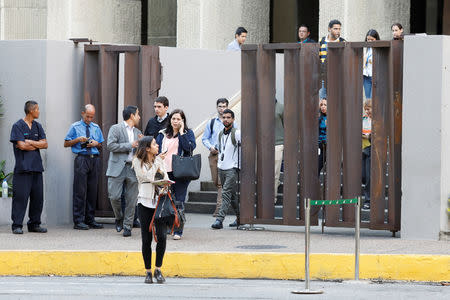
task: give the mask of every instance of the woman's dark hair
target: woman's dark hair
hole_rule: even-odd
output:
[[[391,25],[391,31],[393,27],[396,26],[400,29],[403,29],[403,26],[399,23],[395,23]]]
[[[147,152],[147,148],[152,146],[151,145],[151,144],[154,139],[154,137],[152,136],[144,136],[141,140],[140,138],[135,156],[141,161],[141,167],[145,164],[143,163],[147,164],[151,162],[148,159]]]
[[[186,133],[189,128],[188,129],[186,118],[184,113],[183,110],[179,109],[174,109],[170,114],[168,118],[170,118],[169,119],[165,132],[168,137],[171,138],[173,137],[174,132],[173,128],[171,124],[171,120],[174,114],[180,114],[181,117],[184,123],[184,129]]]
[[[371,29],[367,32],[366,36],[365,41],[367,41],[367,37],[370,36],[376,39],[376,40],[380,40],[380,38],[378,33],[375,29]]]

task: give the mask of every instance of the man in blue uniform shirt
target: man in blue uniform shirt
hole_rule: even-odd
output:
[[[74,229],[83,230],[88,230],[89,228],[98,229],[103,228],[103,225],[95,222],[95,209],[97,197],[98,185],[98,179],[100,168],[100,164],[99,151],[104,140],[100,127],[96,124],[92,122],[95,116],[95,107],[90,104],[86,104],[82,109],[81,115],[82,119],[72,124],[65,138],[64,147],[71,147],[73,153],[77,155],[74,161],[73,203],[73,215]]]
[[[13,192],[11,217],[13,222],[11,231],[15,234],[23,234],[22,225],[28,202],[28,198],[30,198],[29,211],[29,221],[27,222],[28,232],[46,233],[47,229],[40,226],[41,222],[41,215],[43,207],[43,183],[42,174],[43,170],[42,160],[40,154],[40,149],[47,149],[47,145],[46,136],[41,124],[36,121],[40,113],[38,104],[34,101],[26,101],[24,108],[26,116],[12,125],[10,140],[13,144],[15,160],[15,165],[13,179]]]

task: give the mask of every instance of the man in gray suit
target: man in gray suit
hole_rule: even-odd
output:
[[[133,222],[138,192],[138,184],[136,176],[131,164],[134,152],[142,135],[141,131],[135,127],[139,124],[140,119],[138,107],[134,106],[127,106],[123,111],[123,122],[113,125],[109,131],[107,141],[107,149],[110,153],[106,175],[108,178],[108,192],[110,200],[115,216],[115,222],[117,233],[123,230],[123,237],[131,236],[131,231],[133,226]],[[125,200],[125,212],[122,214],[121,203],[121,196],[124,183],[126,185]]]

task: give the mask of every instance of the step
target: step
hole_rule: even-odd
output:
[[[211,203],[215,204],[217,200],[217,192],[215,191],[201,191],[197,192],[189,192],[189,201],[192,202],[196,202]]]
[[[211,214],[211,215],[215,212],[216,205],[215,203],[197,202],[195,202],[189,201],[185,203],[185,213],[190,213]],[[227,214],[229,215],[233,215],[234,213],[233,209],[230,207]]]
[[[217,191],[217,189],[213,182],[214,181],[204,181],[200,182],[200,190],[203,191]]]

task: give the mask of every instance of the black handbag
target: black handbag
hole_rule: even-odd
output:
[[[165,224],[169,227],[172,227],[171,232],[173,233],[175,227],[180,226],[179,214],[172,198],[170,191],[167,191],[167,193],[160,194],[156,205],[155,212],[150,223],[149,227],[149,231],[153,231],[153,235],[156,243],[157,241],[155,223]]]
[[[186,180],[186,181],[198,179],[200,177],[201,165],[201,155],[197,154],[192,156],[180,156],[174,154],[172,157],[172,165],[173,175],[175,179]]]

